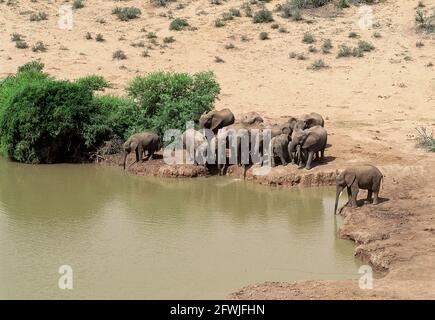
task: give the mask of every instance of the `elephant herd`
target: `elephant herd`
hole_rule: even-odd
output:
[[[263,164],[267,150],[270,166],[275,167],[278,161],[283,167],[290,163],[296,164],[301,168],[311,169],[314,162],[323,162],[325,158],[325,151],[328,136],[323,118],[320,114],[312,112],[296,118],[291,116],[285,122],[266,125],[261,116],[255,112],[245,113],[237,123],[234,114],[228,109],[204,112],[199,119],[199,131],[189,127],[181,136],[182,146],[190,160],[195,164],[216,164],[209,161],[212,154],[214,160],[220,156],[217,166],[220,175],[224,174],[224,170],[227,164],[234,164],[243,165],[246,173],[246,165],[257,163]],[[337,212],[338,200],[342,191],[346,188],[349,199],[346,205],[351,206],[356,206],[356,200],[359,188],[368,190],[367,202],[371,200],[373,194],[373,204],[377,204],[380,186],[383,175],[376,167],[369,165],[363,165],[346,169],[337,176],[336,183],[336,199],[334,212]],[[157,133],[147,131],[132,135],[123,145],[123,165],[125,170],[127,155],[134,150],[136,154],[136,162],[141,162],[145,160],[144,156],[147,152],[146,160],[152,160],[153,156],[162,146],[161,139]],[[227,150],[230,150],[231,158],[227,158]],[[232,158],[235,162],[230,162]],[[230,135],[235,132],[234,136]]]

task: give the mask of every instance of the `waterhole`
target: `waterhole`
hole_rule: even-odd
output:
[[[0,158],[0,298],[97,299],[218,299],[245,285],[266,281],[287,281],[317,279],[358,279],[358,261],[353,257],[354,243],[336,237],[340,219],[333,214],[334,188],[278,189],[224,177],[185,179],[181,180],[137,177],[124,172],[120,169],[90,165],[26,165],[14,163]],[[63,264],[72,267],[73,290],[59,290],[58,281],[61,276],[58,271]]]

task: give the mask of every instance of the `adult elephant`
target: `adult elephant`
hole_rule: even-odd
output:
[[[303,130],[299,130],[293,133],[292,139],[288,147],[289,154],[291,158],[292,162],[294,162],[293,156],[297,150],[295,149],[298,148],[298,156],[299,166],[302,167],[303,165],[303,160],[307,160],[306,161],[305,169],[310,170],[314,155],[320,152],[320,160],[322,161],[324,158],[324,151],[326,147],[327,141],[327,132],[323,127],[319,126],[315,126],[308,129]]]
[[[201,116],[199,121],[199,125],[201,129],[208,129],[212,130],[215,135],[218,130],[222,128],[230,125],[235,122],[235,118],[233,113],[228,109],[223,109],[218,111],[214,110],[208,112],[204,112]]]
[[[153,156],[156,151],[160,150],[161,146],[161,141],[159,136],[156,132],[146,131],[144,132],[136,133],[129,137],[123,145],[123,152],[124,156],[123,161],[123,167],[125,171],[127,157],[130,152],[135,151],[136,155],[136,162],[143,162],[143,157],[146,151],[148,152],[147,160],[152,160]]]
[[[302,116],[298,118],[290,117],[289,121],[288,121],[293,129],[293,133],[299,130],[304,130],[315,126],[319,126],[324,127],[324,121],[323,117],[319,114],[314,112],[311,112],[311,113],[303,115]]]
[[[334,213],[337,213],[337,209],[339,197],[344,188],[347,187],[348,199],[347,206],[357,207],[357,196],[360,189],[368,190],[367,199],[366,201],[370,203],[373,194],[373,204],[379,204],[378,196],[383,176],[379,169],[372,165],[361,165],[348,168],[341,172],[336,179],[336,198],[334,210]]]

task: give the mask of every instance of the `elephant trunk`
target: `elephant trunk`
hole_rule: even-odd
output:
[[[126,165],[126,161],[128,154],[128,153],[125,149],[123,152],[123,158],[124,156],[123,163],[123,168],[125,171]]]
[[[339,198],[343,190],[343,187],[338,185],[337,184],[336,191],[336,197],[334,209],[334,214],[338,213],[337,212]]]
[[[294,158],[295,148],[297,144],[296,141],[292,140],[289,145],[288,150],[290,158],[291,161],[294,162]]]

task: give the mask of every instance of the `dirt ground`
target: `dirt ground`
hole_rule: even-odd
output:
[[[372,6],[374,27],[364,30],[359,27],[359,6],[337,11],[334,3],[318,9],[303,11],[304,20],[297,22],[274,15],[275,22],[289,31],[285,33],[271,28],[271,24],[254,24],[250,18],[244,16],[228,21],[226,27],[216,28],[213,21],[231,7],[239,8],[244,1],[227,1],[220,5],[211,5],[208,0],[177,1],[164,8],[156,8],[147,1],[87,1],[85,7],[74,12],[74,29],[61,30],[57,23],[58,8],[64,1],[19,1],[15,5],[0,4],[0,79],[15,72],[18,66],[32,59],[39,59],[45,63],[47,72],[58,78],[72,79],[94,73],[103,75],[114,84],[113,93],[121,94],[126,83],[138,74],[158,70],[190,72],[213,70],[222,89],[216,109],[229,108],[237,115],[250,111],[258,112],[271,122],[313,111],[325,116],[328,135],[327,162],[308,171],[291,166],[278,166],[267,176],[252,176],[252,169],[248,170],[247,179],[266,184],[292,186],[330,185],[334,183],[336,171],[353,164],[370,163],[379,167],[385,176],[381,204],[343,210],[345,218],[339,232],[341,237],[354,240],[356,244],[355,255],[386,275],[375,281],[373,290],[359,290],[357,281],[303,281],[292,283],[270,283],[254,284],[231,294],[230,299],[398,299],[435,298],[435,169],[435,155],[415,147],[416,128],[423,126],[431,130],[435,129],[435,66],[435,36],[415,29],[415,11],[418,1],[399,1],[387,0]],[[201,167],[186,166],[168,167],[159,159],[150,163],[133,165],[128,170],[145,175],[178,176],[196,176],[209,174]],[[359,40],[370,41],[376,48],[362,57],[336,58],[340,43],[355,46]],[[138,19],[122,22],[110,13],[114,6],[137,6],[143,11]],[[30,49],[18,49],[10,39],[13,32],[21,33],[30,46],[41,40],[47,45],[47,51],[36,53]],[[192,28],[184,31],[169,31],[170,16],[186,18]],[[147,32],[157,33],[157,43],[149,49],[130,45],[142,40],[148,45]],[[317,52],[309,52],[309,45],[301,42],[305,31],[315,35]],[[29,10],[48,12],[48,21],[29,22]],[[333,47],[330,54],[323,54],[320,48],[325,38],[331,39]],[[102,33],[106,41],[85,40],[85,32]],[[329,67],[314,71],[306,68],[321,58]],[[120,48],[128,55],[126,60],[112,60],[112,53]],[[304,53],[306,60],[290,59],[289,52]],[[258,37],[261,31],[268,31],[270,39],[262,41]],[[162,38],[172,35],[177,41],[164,45]],[[228,174],[241,176],[240,169],[233,166]],[[120,156],[113,156],[106,163],[118,164]],[[265,5],[271,9],[280,1],[272,1]],[[358,38],[348,38],[351,31],[358,32]],[[234,49],[225,49],[227,43],[234,44]],[[224,59],[223,63],[216,63],[215,56]],[[142,57],[143,50],[148,50],[149,57]],[[185,8],[175,9],[180,2]],[[428,9],[431,1],[423,1]],[[376,31],[381,37],[374,37]]]

